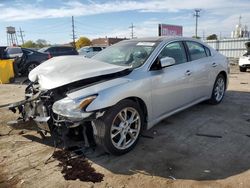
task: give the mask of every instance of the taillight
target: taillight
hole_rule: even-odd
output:
[[[50,53],[48,53],[48,59],[52,58],[52,57]]]

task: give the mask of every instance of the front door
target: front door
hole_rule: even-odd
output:
[[[170,57],[174,58],[176,63],[174,65],[157,70],[151,70],[149,73],[151,77],[152,83],[152,106],[153,114],[154,118],[158,118],[165,114],[169,113],[174,110],[186,105],[192,100],[192,93],[191,89],[193,88],[191,80],[192,80],[191,65],[187,61],[187,57],[184,46],[182,42],[172,42],[164,47],[157,59],[161,60],[159,59],[166,57]]]

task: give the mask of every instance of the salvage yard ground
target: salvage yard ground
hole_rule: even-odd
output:
[[[127,154],[119,157],[106,154],[102,149],[98,148],[94,151],[90,149],[85,152],[87,158],[96,172],[104,175],[103,180],[99,183],[85,182],[78,180],[65,180],[61,172],[62,166],[58,166],[59,162],[56,158],[50,158],[54,150],[52,139],[48,136],[43,141],[35,129],[34,123],[25,123],[12,125],[6,123],[18,117],[18,115],[1,108],[0,111],[0,187],[92,187],[137,188],[141,187],[145,188],[158,187],[250,187],[250,72],[242,73],[238,72],[238,67],[234,66],[230,75],[230,82],[228,90],[223,101],[220,105],[214,106],[202,103],[166,119],[150,130],[144,133],[135,149]],[[22,99],[25,86],[19,85],[0,85],[0,105],[6,103],[12,102]]]

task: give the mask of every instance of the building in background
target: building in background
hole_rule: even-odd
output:
[[[239,23],[236,26],[234,31],[231,32],[231,38],[216,40],[207,40],[203,41],[205,42],[219,52],[229,58],[236,58],[236,59],[242,56],[246,51],[245,43],[249,42],[250,40],[250,33],[247,28],[247,26],[242,27],[241,20],[242,17],[240,15],[239,19]]]
[[[249,33],[247,26],[245,25],[244,27],[241,23],[241,18],[242,18],[240,15],[239,19],[239,23],[235,26],[235,30],[231,32],[231,38],[245,38],[250,37],[250,31]]]
[[[93,39],[92,41],[92,45],[95,46],[104,46],[104,47],[112,45],[119,42],[123,40],[125,40],[128,38],[116,38],[118,37],[114,38],[110,38],[106,37],[105,38],[101,38]]]

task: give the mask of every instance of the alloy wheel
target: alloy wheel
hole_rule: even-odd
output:
[[[225,82],[223,78],[221,77],[219,77],[216,83],[215,89],[214,92],[215,97],[216,101],[219,101],[217,102],[221,101],[224,95],[225,89]]]
[[[137,139],[139,135],[141,127],[141,118],[139,112],[134,108],[130,107],[126,107],[119,112],[114,119],[111,127],[110,134],[112,143],[117,149],[122,150],[129,148]]]

